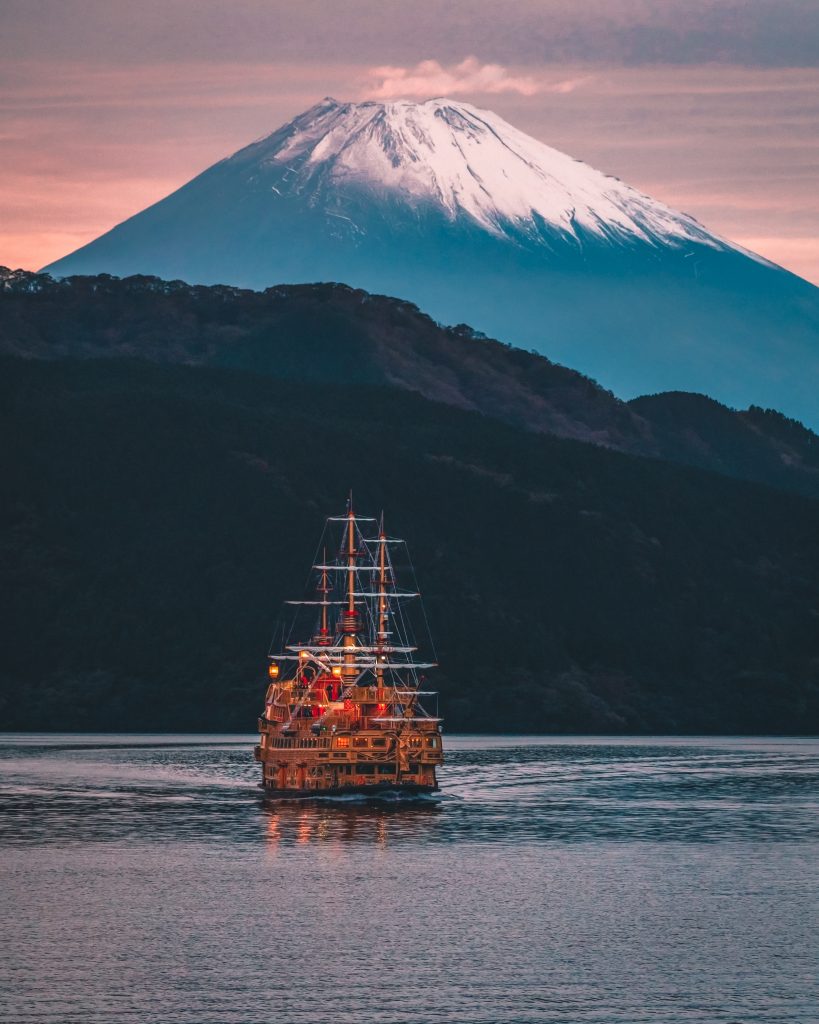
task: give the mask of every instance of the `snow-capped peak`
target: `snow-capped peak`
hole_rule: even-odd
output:
[[[618,180],[524,134],[493,113],[453,100],[340,103],[328,97],[280,130],[230,158],[261,163],[267,173],[280,169],[270,190],[277,195],[311,196],[311,205],[330,208],[355,191],[391,197],[415,206],[433,204],[452,221],[464,216],[496,236],[543,238],[543,227],[580,240],[591,235],[602,239],[679,245],[694,241],[718,248],[732,248],[729,243],[712,234],[690,216],[675,211]]]

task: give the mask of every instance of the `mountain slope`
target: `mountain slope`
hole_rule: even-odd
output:
[[[219,162],[172,195],[46,269],[58,275],[105,272],[121,275],[144,273],[202,283],[226,283],[259,288],[278,283],[333,281],[413,300],[442,322],[469,322],[481,330],[540,351],[594,376],[623,397],[666,389],[702,391],[732,405],[762,404],[819,427],[819,290],[709,232],[691,218],[524,135],[493,114],[456,102],[340,104],[327,99],[264,139]]]
[[[466,325],[444,329],[410,304],[332,285],[281,287],[260,293],[221,287],[194,287],[147,278],[79,278],[56,282],[45,276],[0,271],[0,352],[44,359],[138,357],[158,361],[240,368],[294,381],[380,384],[419,392],[430,399],[488,415],[527,429],[598,444],[636,454],[666,458],[819,496],[819,438],[807,429],[761,410],[737,413],[703,396],[673,394],[652,396],[625,403],[584,376],[541,357],[476,335]]]
[[[385,387],[326,383],[307,387],[235,371],[119,361],[53,362],[4,359],[0,374],[0,424],[13,443],[0,448],[0,569],[7,584],[0,599],[0,714],[7,729],[248,729],[259,711],[267,644],[282,599],[299,591],[324,517],[352,485],[361,509],[385,509],[392,529],[409,540],[442,666],[437,676],[447,728],[504,731],[526,728],[552,732],[815,732],[819,727],[819,504],[812,500],[698,471],[519,430],[495,420]]]

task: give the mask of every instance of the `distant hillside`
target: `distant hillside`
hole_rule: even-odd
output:
[[[2,360],[0,425],[7,442],[1,449],[0,568],[5,583],[0,611],[0,718],[7,729],[252,729],[263,692],[266,648],[283,598],[301,590],[323,519],[353,486],[360,509],[385,510],[392,530],[408,539],[438,648],[443,711],[449,730],[588,732],[816,733],[819,729],[819,503],[811,499],[701,471],[536,433],[381,385],[298,380],[297,355],[288,380],[235,371],[137,362]],[[161,294],[139,323],[136,300],[117,322],[106,305],[62,302],[78,292],[70,286],[30,297],[42,316],[25,315],[28,353],[109,342],[118,355],[127,345],[190,352],[198,336],[207,352],[247,357],[250,337],[265,354],[277,335],[246,312],[266,303],[292,310],[302,338],[321,338],[314,351],[341,367],[354,346],[372,352],[368,334],[340,334],[337,296],[374,308],[373,321],[418,317],[410,308],[327,288],[312,331],[303,326],[302,309],[275,295],[248,299],[206,290],[208,333],[196,328],[197,302],[188,292]],[[481,344],[428,325],[429,338],[482,351]],[[503,348],[486,345],[501,365]],[[130,293],[123,283],[106,294]]]
[[[382,384],[418,392],[429,399],[501,419],[512,425],[639,454],[673,460],[819,497],[819,437],[796,422],[756,408],[739,413],[702,396],[670,393],[623,402],[584,376],[540,356],[481,337],[465,325],[443,328],[411,304],[337,285],[280,286],[261,293],[220,286],[198,287],[141,276],[120,280],[103,275],[55,282],[47,276],[0,270],[0,352],[32,358],[138,357],[154,361],[237,368],[295,381]]]
[[[631,409],[651,424],[659,457],[683,462],[746,479],[764,479],[776,484],[815,494],[819,483],[819,437],[800,423],[776,411],[753,406],[743,411],[734,411],[706,396],[679,392],[667,393],[637,398],[628,403]]]

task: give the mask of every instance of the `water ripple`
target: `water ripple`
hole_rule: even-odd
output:
[[[640,1024],[807,1024],[818,1019],[815,980],[819,973],[819,878],[816,867],[819,797],[819,743],[812,740],[634,740],[449,737],[440,798],[423,802],[264,803],[248,737],[4,736],[0,749],[0,1024],[270,1024]]]
[[[277,844],[337,841],[518,843],[522,841],[678,841],[683,842],[816,840],[819,836],[819,744],[812,740],[591,741],[532,739],[524,741],[461,737],[449,738],[440,798],[425,805],[354,800],[266,805],[257,787],[258,773],[246,738],[125,737],[59,738],[6,737],[0,744],[0,842],[10,845],[165,838],[256,844],[262,836]]]

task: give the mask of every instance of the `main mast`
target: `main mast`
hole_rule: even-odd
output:
[[[387,628],[388,602],[386,590],[387,577],[386,572],[386,537],[384,529],[384,518],[382,513],[379,532],[378,543],[379,552],[378,559],[378,577],[379,581],[378,596],[378,618],[376,640],[376,683],[379,689],[383,687],[383,649],[386,645],[389,634]]]
[[[355,516],[353,510],[351,493],[348,502],[347,549],[347,568],[348,572],[347,595],[347,608],[342,627],[344,632],[343,645],[346,652],[344,658],[344,679],[347,683],[354,681],[358,674],[354,651],[356,644],[358,629],[355,581],[357,566],[357,554],[355,540]]]

